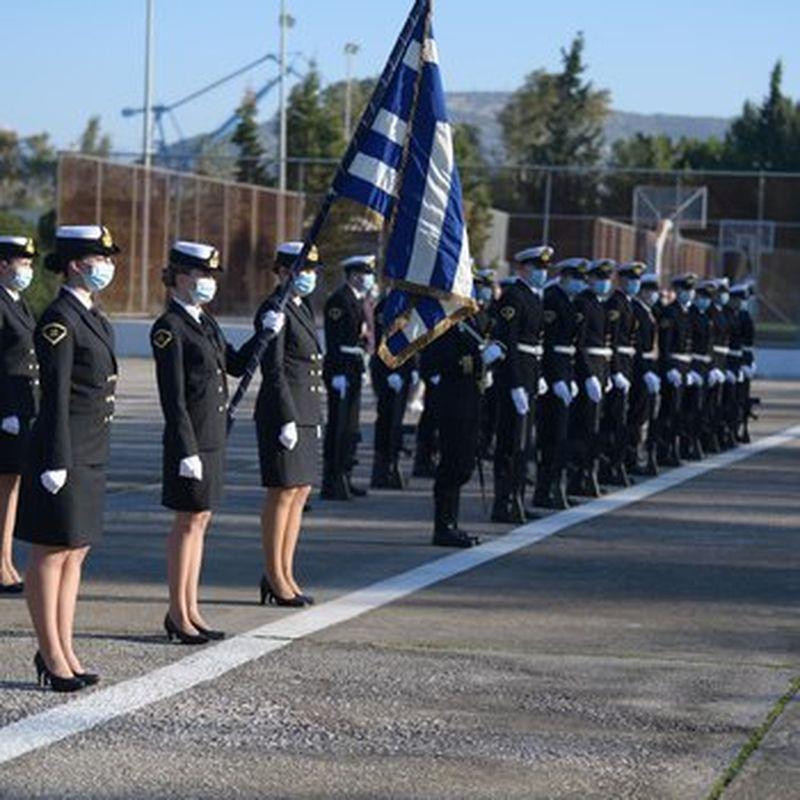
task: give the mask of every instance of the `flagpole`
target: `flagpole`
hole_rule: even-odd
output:
[[[392,79],[397,70],[420,19],[430,11],[432,0],[415,0],[414,5],[396,42],[370,100],[337,170],[336,176],[322,201],[315,218],[304,237],[303,246],[292,265],[289,278],[278,294],[278,309],[283,311],[291,295],[292,278],[305,262],[312,245],[318,237],[337,196],[334,186],[336,179],[356,154],[361,137],[371,128],[380,109]],[[247,391],[269,343],[274,336],[270,331],[264,330],[259,333],[244,373],[228,407],[228,432],[232,429],[237,409]]]

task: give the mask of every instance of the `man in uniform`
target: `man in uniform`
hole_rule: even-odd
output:
[[[543,350],[543,288],[547,280],[547,270],[554,252],[551,247],[544,245],[525,249],[515,255],[514,277],[505,287],[499,301],[494,337],[504,356],[495,372],[498,397],[498,422],[494,464],[494,500],[491,518],[495,522],[525,523],[524,494],[526,479],[526,459],[530,449],[536,399],[540,391],[541,361]],[[491,345],[485,352],[486,359],[491,360],[494,351]]]
[[[737,375],[737,383],[736,402],[737,410],[734,434],[737,441],[745,443],[750,441],[748,425],[751,414],[750,383],[755,374],[754,345],[754,323],[748,308],[748,301],[752,293],[752,283],[741,283],[731,287],[731,299],[730,304],[736,319],[735,329],[738,335],[737,343],[741,353]]]
[[[724,395],[727,378],[726,372],[730,338],[730,319],[726,310],[729,299],[730,286],[727,277],[713,280],[712,304],[709,309],[712,367],[710,373],[708,400],[710,427],[709,433],[704,444],[707,453],[718,453],[723,447],[727,447],[727,427],[724,409]]]
[[[586,288],[585,274],[590,261],[582,258],[571,258],[556,264],[557,277],[544,291],[544,345],[543,374],[550,390],[541,399],[537,428],[538,462],[533,503],[538,507],[562,510],[569,507],[566,492],[566,472],[568,461],[568,441],[570,410],[574,397],[575,375],[574,371],[577,337],[581,329],[582,317],[572,299]]]
[[[374,333],[376,352],[370,357],[370,371],[373,389],[377,402],[377,412],[374,436],[374,456],[371,481],[371,488],[401,490],[405,488],[405,480],[400,470],[399,463],[403,441],[403,421],[411,385],[418,375],[416,370],[417,358],[411,358],[397,369],[390,369],[377,353],[385,328],[383,313],[385,297],[376,304],[374,315]]]
[[[610,374],[613,385],[606,400],[604,419],[605,439],[605,459],[601,467],[601,482],[621,486],[631,485],[624,462],[630,436],[628,426],[630,392],[634,374],[634,362],[636,354],[637,332],[637,320],[633,305],[641,286],[641,277],[646,270],[646,265],[636,260],[619,266],[617,270],[619,284],[606,301],[607,321],[611,335],[612,354],[610,364]]]
[[[683,408],[687,433],[682,443],[682,456],[690,460],[701,460],[704,456],[703,442],[707,440],[710,423],[709,416],[709,389],[713,364],[712,347],[712,327],[709,312],[712,303],[713,283],[708,280],[697,284],[696,293],[690,312],[692,351],[691,367],[686,376],[686,384]]]
[[[345,281],[328,299],[325,305],[325,334],[326,350],[323,371],[327,392],[328,415],[323,451],[324,465],[321,495],[322,499],[345,500],[365,495],[367,491],[353,485],[351,476],[354,465],[357,445],[360,438],[359,425],[362,380],[366,359],[366,326],[364,302],[375,282],[376,258],[373,254],[349,257],[341,262],[345,275]]]
[[[568,486],[569,494],[581,496],[597,497],[601,495],[598,479],[598,462],[600,450],[600,425],[606,388],[609,381],[609,368],[612,356],[611,337],[604,300],[610,294],[615,266],[615,262],[609,259],[600,259],[591,262],[587,270],[588,287],[575,298],[576,309],[581,314],[581,328],[578,334],[576,357],[576,381],[580,388],[571,425],[571,449],[573,456],[573,467]]]
[[[656,420],[660,401],[661,381],[658,375],[658,358],[657,341],[658,321],[656,314],[660,308],[658,278],[653,274],[642,275],[640,290],[633,302],[635,321],[635,349],[633,377],[630,399],[629,418],[630,448],[628,458],[628,467],[633,474],[655,476],[658,472],[656,457]]]
[[[686,377],[692,366],[692,347],[690,310],[695,294],[696,276],[688,274],[673,279],[672,286],[676,295],[675,300],[664,309],[659,322],[660,371],[663,385],[661,410],[659,418],[660,462],[666,466],[680,466],[680,438],[686,432],[682,411],[683,400]]]

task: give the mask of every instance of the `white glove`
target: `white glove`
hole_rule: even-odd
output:
[[[659,394],[661,386],[661,381],[658,375],[651,371],[647,371],[643,377],[649,394]]]
[[[745,380],[745,376],[744,369],[740,368],[738,372],[737,379],[738,383],[743,383]]]
[[[67,470],[62,469],[52,470],[43,472],[40,476],[40,481],[45,489],[53,495],[57,494],[63,487],[67,480]]]
[[[599,379],[595,376],[591,376],[585,380],[584,386],[586,393],[591,401],[596,404],[601,402],[603,391]]]
[[[298,441],[298,433],[296,424],[294,421],[290,421],[282,426],[279,435],[279,442],[288,450],[293,450]]]
[[[198,455],[192,455],[181,459],[179,466],[179,476],[190,479],[200,481],[203,479],[203,465]]]
[[[525,415],[530,411],[528,392],[522,387],[516,387],[511,390],[511,397],[514,404],[519,415]]]
[[[2,431],[10,435],[19,435],[20,431],[20,423],[19,418],[15,415],[3,418],[0,424]]]
[[[542,396],[546,394],[548,390],[548,385],[546,381],[543,377],[540,376],[538,384],[538,396]]]
[[[415,387],[419,384],[420,380],[420,375],[418,370],[412,370],[410,377],[411,386]]]
[[[492,371],[486,370],[483,377],[482,382],[482,386],[484,391],[486,391],[492,387],[494,383],[494,376]]]
[[[387,378],[387,383],[390,389],[396,393],[398,393],[402,390],[404,383],[404,379],[400,374],[396,373],[390,373]]]
[[[616,388],[626,394],[628,393],[631,387],[630,381],[628,379],[623,373],[617,371],[612,377],[613,383]]]
[[[441,375],[439,374],[433,374],[435,375],[431,375],[428,382],[433,386],[438,386],[441,381]]]
[[[697,372],[695,370],[691,370],[687,375],[686,380],[688,386],[703,386],[703,381],[702,376]]]
[[[733,384],[737,382],[737,376],[730,370],[725,370],[725,376],[727,383]]]
[[[565,381],[557,381],[552,388],[554,394],[563,402],[565,406],[569,406],[572,402],[573,396],[570,388]]]
[[[579,388],[577,382],[573,380],[570,383],[570,391],[573,399],[577,398],[579,393]]]
[[[721,384],[725,382],[726,378],[725,373],[721,370],[715,367],[711,371],[709,375],[709,385]]]
[[[269,331],[274,335],[278,335],[285,325],[286,317],[285,313],[283,312],[272,310],[268,310],[261,316],[261,322],[262,330]]]
[[[492,342],[485,347],[480,355],[485,366],[490,366],[498,360],[502,360],[505,356],[503,348],[496,342]]]
[[[680,387],[682,384],[682,376],[679,370],[673,368],[668,371],[666,376],[668,381],[676,388]]]
[[[748,376],[751,380],[755,378],[757,374],[757,365],[755,359],[750,366],[749,364],[748,371]]]
[[[331,380],[331,385],[333,390],[339,393],[341,399],[344,399],[347,391],[348,385],[347,376],[339,374],[333,376]]]

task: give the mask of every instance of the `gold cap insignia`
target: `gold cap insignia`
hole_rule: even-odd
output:
[[[27,238],[24,247],[24,252],[29,255],[33,256],[36,252],[34,240],[31,238]]]
[[[219,268],[220,260],[219,250],[214,249],[209,257],[208,262],[208,267],[211,269],[215,269]]]
[[[113,247],[113,239],[110,232],[106,226],[101,226],[102,235],[101,236],[101,243],[103,247],[108,248]]]

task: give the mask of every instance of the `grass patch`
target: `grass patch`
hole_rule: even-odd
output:
[[[764,738],[772,726],[782,713],[788,704],[800,691],[800,675],[791,681],[789,687],[782,697],[773,706],[762,723],[751,735],[739,751],[733,761],[728,767],[725,772],[715,783],[707,797],[707,800],[719,800],[726,789],[738,775],[750,757],[759,747]]]

